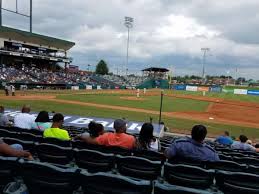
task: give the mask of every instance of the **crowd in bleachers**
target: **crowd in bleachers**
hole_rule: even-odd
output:
[[[257,146],[253,146],[246,136],[241,135],[238,141],[231,140],[227,131],[214,141],[206,140],[207,130],[204,125],[195,125],[192,129],[191,137],[165,136],[159,139],[153,136],[153,126],[150,122],[143,124],[139,134],[126,134],[126,121],[122,119],[114,120],[114,132],[106,132],[101,124],[93,122],[89,123],[88,128],[63,127],[64,117],[61,113],[56,113],[51,120],[46,111],[41,111],[36,118],[30,115],[30,107],[24,106],[21,113],[17,114],[12,121],[4,113],[4,106],[0,110],[0,135],[1,139],[0,144],[0,186],[1,190],[10,182],[17,182],[17,178],[22,181],[28,187],[29,193],[71,193],[75,190],[80,193],[141,193],[145,194],[174,193],[259,193],[259,155]]]
[[[112,86],[118,87],[122,86],[126,86],[128,88],[134,88],[143,82],[148,77],[143,77],[131,75],[130,76],[108,75],[102,75],[88,74],[80,72],[71,72],[67,73],[63,70],[53,70],[46,68],[38,66],[15,65],[8,66],[4,65],[0,67],[0,81],[8,82],[13,83],[25,83],[56,84],[72,84],[85,83],[89,85],[100,85],[106,88],[110,88]]]

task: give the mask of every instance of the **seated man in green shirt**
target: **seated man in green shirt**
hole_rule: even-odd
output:
[[[53,117],[53,123],[51,127],[51,128],[45,130],[43,134],[43,137],[46,138],[54,138],[62,140],[71,140],[71,139],[67,131],[59,128],[62,126],[62,125],[64,121],[64,116],[62,114],[58,113],[56,113]]]

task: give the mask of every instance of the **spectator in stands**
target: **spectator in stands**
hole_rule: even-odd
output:
[[[125,120],[121,119],[118,119],[114,121],[114,125],[115,133],[110,132],[106,133],[105,133],[97,138],[95,139],[87,138],[83,139],[88,143],[103,145],[108,146],[116,146],[128,149],[133,149],[133,148],[135,144],[135,137],[131,135],[126,134],[127,124]]]
[[[233,149],[248,151],[259,152],[259,149],[254,147],[251,145],[246,143],[248,139],[245,135],[240,135],[239,140],[241,141],[235,141],[231,146],[232,150]]]
[[[104,129],[103,125],[99,123],[94,123],[96,122],[92,121],[88,124],[88,132],[82,134],[76,137],[75,139],[80,139],[84,141],[85,138],[89,138],[89,137],[93,139],[95,139],[104,133]]]
[[[21,113],[17,114],[14,118],[14,126],[17,127],[25,129],[31,129],[31,127],[35,120],[35,117],[34,116],[29,114],[30,112],[30,107],[28,105],[24,105],[22,108],[22,109]]]
[[[159,143],[157,139],[153,136],[153,131],[154,129],[152,124],[150,123],[144,123],[141,128],[139,136],[136,141],[135,146],[136,149],[139,150],[150,150],[159,151]]]
[[[68,131],[61,129],[59,128],[61,128],[64,121],[64,116],[61,114],[60,113],[56,113],[53,117],[53,123],[51,127],[51,128],[45,130],[43,134],[43,137],[46,138],[54,138],[62,140],[69,140],[71,139],[68,133]]]
[[[204,140],[207,134],[207,130],[205,126],[201,125],[195,125],[192,129],[192,130],[191,134],[192,138],[187,137],[185,138],[181,138],[174,141],[170,147],[165,150],[165,156],[170,159],[176,158],[177,159],[190,159],[193,161],[218,161],[219,157],[215,150],[205,143],[203,143]]]
[[[7,115],[4,114],[4,107],[2,106],[0,106],[0,126],[4,126],[2,127],[9,126],[11,124],[9,120]]]
[[[227,131],[225,131],[223,135],[218,137],[217,137],[215,141],[219,143],[219,144],[226,145],[230,145],[234,142],[233,141],[229,135],[229,132]]]
[[[19,157],[24,157],[29,159],[33,159],[31,153],[27,152],[28,151],[23,151],[23,149],[21,145],[17,144],[9,145],[5,143],[0,139],[0,154],[4,156]]]
[[[49,115],[47,111],[41,111],[38,115],[31,127],[31,129],[35,129],[40,131],[44,131],[46,129],[50,128],[52,125],[51,121],[50,123]]]

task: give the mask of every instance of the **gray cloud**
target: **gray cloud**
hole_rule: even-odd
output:
[[[208,64],[207,73],[223,73],[228,69],[240,68],[247,76],[259,79],[256,73],[259,61],[259,41],[257,33],[259,29],[259,15],[257,9],[259,6],[259,0],[230,0],[226,1],[222,0],[215,1],[199,0],[183,0],[179,1],[167,0],[92,0],[85,1],[79,0],[68,1],[59,0],[33,0],[33,28],[35,32],[71,40],[76,42],[76,46],[71,50],[71,54],[74,59],[74,63],[86,68],[85,64],[95,64],[102,58],[108,61],[111,70],[122,69],[125,59],[127,33],[123,23],[124,16],[130,16],[134,17],[134,28],[131,29],[129,70],[135,72],[150,65],[155,66],[163,66],[168,67],[173,63],[177,74],[193,73],[199,75],[201,70],[201,47],[210,47],[212,56],[208,56]],[[24,18],[19,18],[4,12],[4,24],[24,29],[28,29],[28,20]],[[28,0],[19,0],[19,10],[24,13],[28,13]],[[3,6],[10,8],[14,8],[14,0],[3,0]]]

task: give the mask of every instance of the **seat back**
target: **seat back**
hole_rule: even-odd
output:
[[[67,148],[54,145],[50,144],[43,143],[41,144],[36,145],[36,149],[38,157],[39,157],[40,161],[47,162],[64,165],[69,163],[72,161],[73,157],[73,152],[72,148]]]
[[[135,155],[133,156],[141,157],[154,161],[165,161],[165,157],[163,153],[154,151],[146,150],[135,150],[133,154]]]
[[[32,161],[25,161],[21,160],[20,162],[22,167],[21,174],[24,181],[29,190],[29,194],[47,194],[45,193],[52,194],[60,193],[65,194],[72,194],[74,189],[77,187],[76,182],[78,181],[76,177],[76,169],[65,169],[59,168],[49,164]]]
[[[42,136],[36,135],[32,133],[31,134],[30,131],[26,132],[19,133],[19,136],[15,138],[18,138],[25,141],[31,141],[36,142],[40,141],[41,138],[42,140]]]
[[[232,157],[230,156],[228,156],[224,154],[218,154],[220,159],[221,160],[225,160],[232,161]]]
[[[9,131],[5,129],[0,129],[0,135],[1,139],[3,137],[11,137],[9,138],[15,137],[17,133],[15,132]]]
[[[4,186],[8,184],[10,182],[12,182],[16,174],[19,164],[17,161],[19,159],[15,157],[6,157],[0,156],[0,194],[2,191]]]
[[[87,149],[92,150],[101,151],[103,150],[103,146],[91,144],[85,143],[87,142],[79,141],[72,141],[72,147],[78,149]]]
[[[81,168],[87,169],[88,171],[92,173],[97,172],[102,172],[111,171],[114,166],[115,160],[115,155],[113,154],[108,154],[102,153],[98,151],[93,150],[89,150],[85,149],[81,150],[75,149],[74,152],[74,156],[76,164]]]
[[[122,156],[118,155],[117,157],[116,155],[116,162],[118,170],[121,174],[132,177],[137,178],[150,180],[154,180],[155,179],[161,175],[161,168],[162,164],[161,161],[153,161],[143,158],[132,156]]]
[[[232,161],[228,161],[220,160],[221,161],[211,162],[207,162],[206,167],[207,169],[211,169],[222,170],[234,172],[245,172],[245,171],[247,167],[248,166],[243,164],[239,164],[237,163]]]
[[[165,164],[164,172],[164,176],[165,180],[172,184],[177,185],[189,187],[199,188],[203,189],[205,188],[209,188],[213,183],[214,175],[214,171],[212,170],[206,170],[202,168],[194,166],[178,164],[177,165],[173,165],[168,163]]]
[[[259,166],[257,166],[249,165],[247,169],[246,170],[247,173],[255,174],[259,175]]]
[[[135,181],[126,177],[121,176],[112,174],[104,173],[89,174],[81,172],[80,180],[82,188],[84,194],[137,194],[151,194],[152,189],[150,181]]]
[[[216,173],[216,183],[220,190],[228,194],[232,193],[245,194],[249,193],[250,194],[254,194],[259,193],[259,175],[252,174],[246,173],[233,172],[233,173],[223,171],[219,171],[217,172]]]
[[[63,147],[72,147],[71,141],[66,141],[55,138],[42,138],[40,141],[40,143],[44,143],[51,144]]]
[[[116,155],[128,156],[132,155],[132,154],[131,150],[130,150],[123,148],[115,146],[103,146],[102,151],[102,152],[115,154]]]
[[[174,194],[172,193],[179,194],[210,194],[212,193],[203,190],[190,188],[167,184],[162,184],[157,181],[156,180],[154,190],[154,194]]]
[[[249,165],[259,166],[259,159],[254,158],[250,157],[233,157],[233,160],[236,162]]]

